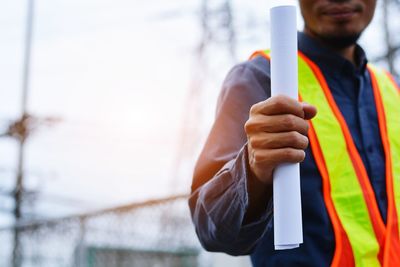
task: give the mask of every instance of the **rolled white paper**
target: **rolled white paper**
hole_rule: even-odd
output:
[[[270,9],[271,23],[271,95],[275,96],[279,94],[288,96],[297,100],[298,98],[298,74],[297,51],[297,36],[296,13],[296,7],[292,5],[285,5],[281,6],[276,6]],[[300,175],[299,164],[282,164],[274,170],[273,184],[274,218],[274,242],[276,250],[280,250],[297,248],[303,242],[301,198],[300,189]]]

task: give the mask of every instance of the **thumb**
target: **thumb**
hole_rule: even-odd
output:
[[[305,120],[309,120],[315,117],[317,113],[317,111],[316,107],[305,102],[302,102],[304,114],[304,118]]]

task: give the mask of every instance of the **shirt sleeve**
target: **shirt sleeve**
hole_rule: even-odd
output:
[[[269,65],[265,59],[255,59],[266,66],[259,69],[251,65],[258,62],[248,62],[234,67],[225,80],[218,103],[216,118],[195,169],[192,186],[192,193],[189,200],[192,218],[199,239],[204,248],[210,251],[223,252],[233,255],[243,255],[250,254],[252,250],[265,233],[272,217],[272,203],[271,196],[267,197],[265,203],[260,203],[261,208],[258,216],[252,216],[249,220],[249,204],[252,198],[252,188],[257,185],[256,178],[252,176],[248,166],[246,136],[244,129],[244,124],[248,119],[250,107],[254,104],[264,100],[270,96],[270,85],[269,76],[264,72],[269,70]]]

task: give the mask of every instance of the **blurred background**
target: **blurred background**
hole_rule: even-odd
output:
[[[269,47],[268,14],[270,0],[84,0],[0,0],[0,267],[73,266],[140,266],[194,266],[250,266],[249,259],[205,252],[198,243],[190,218],[187,202],[194,164],[212,124],[221,83],[233,64],[246,60],[253,51]],[[398,77],[400,70],[400,37],[400,0],[380,0],[374,21],[360,40],[371,61],[387,68]],[[304,27],[299,15],[299,30]]]

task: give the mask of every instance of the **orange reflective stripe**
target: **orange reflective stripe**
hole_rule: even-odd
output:
[[[394,182],[392,163],[392,155],[387,129],[386,117],[382,98],[376,76],[372,68],[369,65],[368,68],[371,78],[378,118],[381,137],[385,155],[385,163],[386,179],[388,206],[387,224],[385,245],[384,252],[384,266],[400,266],[400,260],[399,255],[400,251],[398,219],[394,194],[394,189],[393,180]],[[390,79],[390,80],[393,84],[394,80]]]
[[[333,201],[330,193],[331,191],[329,179],[329,176],[324,158],[313,126],[310,120],[310,129],[308,135],[310,142],[311,149],[314,156],[315,161],[322,178],[323,195],[325,204],[334,230],[335,240],[336,246],[333,259],[331,265],[333,267],[350,267],[355,266],[354,257],[350,243],[343,227],[339,219],[336,211],[334,207]]]

